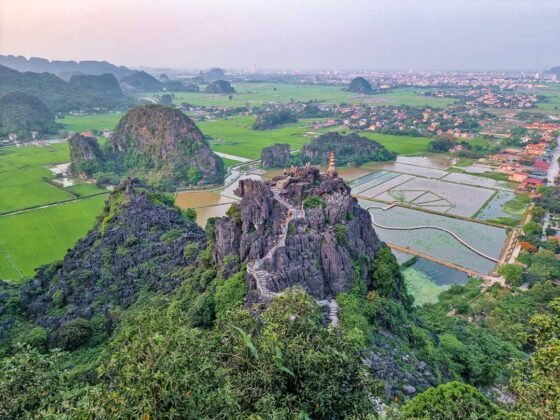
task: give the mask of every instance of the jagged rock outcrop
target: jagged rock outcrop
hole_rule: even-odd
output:
[[[86,167],[92,162],[99,160],[103,160],[103,154],[97,141],[97,138],[84,136],[77,134],[71,137],[68,141],[70,150],[71,165],[70,166],[70,173],[76,176],[84,175],[88,176]]]
[[[156,105],[148,105],[135,108],[129,111],[119,122],[106,146],[110,153],[109,158],[116,160],[126,173],[142,177],[153,183],[164,183],[168,185],[209,184],[221,182],[225,173],[223,161],[211,151],[202,133],[190,118],[177,109]]]
[[[222,80],[216,80],[206,86],[206,91],[207,93],[218,94],[226,94],[235,93],[235,90],[228,81]]]
[[[389,400],[401,395],[411,395],[421,392],[432,386],[436,386],[442,381],[435,368],[425,362],[426,356],[400,338],[385,330],[381,330],[374,336],[373,341],[365,354],[363,361],[375,377],[382,380],[385,397]],[[449,379],[447,371],[442,374]]]
[[[355,77],[350,83],[347,89],[348,91],[353,92],[365,94],[370,94],[373,90],[371,85],[365,78],[361,77]]]
[[[219,265],[233,257],[248,264],[248,276],[250,292],[249,301],[265,301],[289,287],[301,286],[318,300],[328,299],[352,287],[357,278],[361,278],[371,288],[372,259],[382,245],[372,226],[369,213],[360,207],[356,199],[350,195],[350,189],[341,178],[319,174],[319,169],[312,167],[294,169],[288,174],[267,182],[249,179],[240,181],[236,194],[242,198],[236,211],[230,212],[231,216],[218,219],[215,224],[215,257]]]
[[[39,268],[35,277],[24,286],[21,296],[21,307],[32,321],[50,331],[56,331],[65,324],[77,318],[105,323],[109,330],[119,311],[133,304],[141,291],[149,292],[168,293],[182,282],[181,270],[190,265],[197,265],[200,251],[206,247],[206,238],[202,229],[182,215],[181,211],[166,197],[154,192],[137,181],[127,180],[111,194],[95,227],[66,254],[63,261]],[[185,252],[188,247],[192,252]]]
[[[118,81],[114,75],[109,73],[99,75],[75,75],[70,78],[69,83],[72,86],[81,89],[92,91],[99,94],[115,97],[122,97],[122,92]]]
[[[362,137],[355,133],[344,135],[335,132],[331,132],[322,135],[314,139],[309,143],[303,146],[303,158],[308,161],[315,164],[328,164],[330,153],[334,151],[336,156],[336,165],[352,164],[357,165],[369,161],[386,161],[395,159],[396,154],[387,150],[384,146],[373,140]]]
[[[55,133],[59,126],[55,123],[55,119],[54,115],[41,100],[34,96],[21,92],[12,92],[5,95],[0,98],[0,137],[12,133],[16,133],[20,139],[31,138],[31,132],[36,131],[39,133]]]
[[[290,144],[275,144],[272,146],[266,147],[262,149],[261,154],[261,163],[264,168],[285,168],[289,166],[290,160]]]

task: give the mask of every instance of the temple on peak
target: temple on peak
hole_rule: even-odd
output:
[[[336,176],[337,175],[336,171],[335,162],[335,152],[333,151],[330,152],[329,161],[329,165],[327,170],[327,174],[332,176]]]

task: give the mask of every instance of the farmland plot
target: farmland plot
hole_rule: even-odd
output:
[[[383,226],[390,227],[436,226],[450,230],[467,243],[483,253],[494,258],[498,258],[506,238],[506,233],[505,229],[469,221],[397,206],[388,210],[376,209],[370,210],[376,222]],[[374,227],[381,239],[386,242],[409,248],[481,273],[489,273],[493,270],[495,263],[467,248],[446,232],[431,229],[409,230],[391,230],[378,227]],[[375,204],[366,200],[359,200],[360,204],[366,208]]]

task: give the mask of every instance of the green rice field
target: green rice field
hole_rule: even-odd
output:
[[[66,141],[45,146],[0,147],[0,279],[16,281],[33,274],[34,269],[41,265],[62,257],[65,253],[92,225],[96,215],[100,212],[106,195],[76,200],[78,198],[106,192],[92,184],[79,184],[65,188],[59,187],[50,183],[54,176],[47,166],[69,161],[69,150]],[[33,208],[75,199],[75,201],[44,208]]]
[[[415,88],[401,88],[382,93],[370,95],[361,95],[345,91],[340,86],[258,83],[236,83],[232,85],[236,91],[229,100],[229,94],[208,94],[204,92],[204,85],[199,93],[185,92],[175,93],[174,103],[179,104],[185,103],[202,106],[238,107],[245,106],[257,106],[268,103],[287,103],[293,101],[308,101],[313,100],[330,103],[364,103],[384,105],[400,105],[444,107],[455,101],[448,98],[438,98],[422,96],[424,90]],[[161,93],[153,93],[151,94],[141,94],[140,96],[153,96]]]
[[[310,128],[306,126],[307,122],[303,121],[274,130],[260,131],[251,129],[255,117],[239,116],[229,118],[211,121],[201,121],[198,125],[202,132],[214,138],[210,142],[210,146],[214,151],[226,153],[250,159],[256,159],[260,157],[262,148],[269,146],[276,143],[289,143],[292,149],[299,148],[304,144],[309,142],[317,133],[311,133]]]
[[[55,177],[45,166],[67,161],[69,157],[68,145],[64,142],[48,146],[4,147],[0,149],[0,213],[12,211],[73,198],[73,196],[61,189],[44,182]]]
[[[81,115],[67,115],[62,118],[59,118],[55,121],[62,124],[66,130],[80,133],[81,132],[93,130],[102,130],[107,129],[112,130],[117,124],[123,114],[121,113],[105,113],[103,114]]]
[[[19,281],[25,277],[32,276],[35,269],[41,265],[60,259],[64,256],[67,250],[93,226],[96,216],[101,212],[106,196],[102,195],[40,209],[0,217],[0,279],[10,281]]]
[[[399,154],[413,154],[426,152],[428,145],[432,140],[431,138],[422,137],[404,136],[392,135],[369,132],[361,132],[360,135],[367,138],[375,140],[390,150]]]
[[[48,181],[54,179],[54,175],[47,167],[56,164],[69,161],[69,151],[67,142],[62,142],[46,146],[0,147],[0,214],[76,198],[75,190],[82,190],[79,195],[89,195],[103,191],[96,187],[89,185],[85,186],[77,185],[66,189],[52,185]]]

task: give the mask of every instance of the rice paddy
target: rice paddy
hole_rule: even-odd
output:
[[[445,228],[453,232],[469,244],[485,254],[497,259],[507,236],[505,229],[442,215],[397,206],[388,210],[374,209],[370,210],[376,222],[384,226],[393,227],[434,226]],[[393,230],[375,227],[376,231],[383,241],[414,250],[451,263],[482,273],[489,273],[493,270],[495,263],[468,249],[447,233],[432,229],[410,230]],[[360,204],[365,208],[376,204],[360,199]]]
[[[68,249],[93,226],[96,216],[101,212],[106,196],[96,196],[71,202],[17,214],[0,217],[0,279],[17,282],[26,277],[32,276],[36,268],[40,266],[62,258]]]
[[[25,276],[30,276],[38,266],[62,257],[68,248],[92,226],[96,215],[100,212],[105,195],[89,198],[85,197],[107,192],[92,184],[78,184],[64,188],[55,184],[55,176],[49,167],[69,160],[69,150],[66,141],[42,146],[31,145],[19,147],[0,147],[0,279],[18,281]]]
[[[329,103],[366,103],[374,105],[402,105],[421,106],[444,107],[455,101],[449,98],[438,98],[421,95],[427,90],[414,88],[399,88],[371,95],[364,95],[346,91],[340,86],[293,84],[271,83],[233,83],[236,93],[231,95],[227,94],[209,94],[204,92],[204,85],[199,93],[183,92],[175,92],[173,103],[178,104],[186,103],[201,106],[237,107],[248,106],[256,106],[273,103],[277,104],[298,101],[317,101]],[[150,96],[150,94],[142,94],[139,96]],[[161,93],[153,93],[152,97]]]

